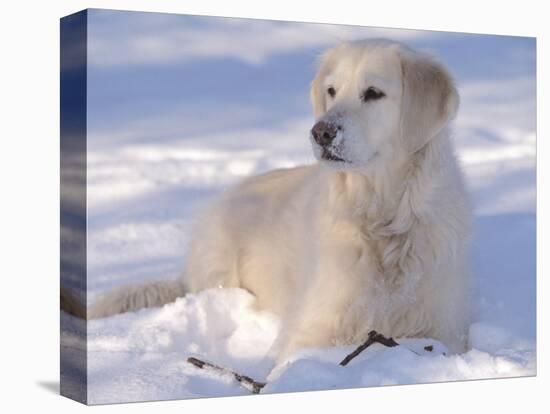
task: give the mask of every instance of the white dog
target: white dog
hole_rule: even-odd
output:
[[[372,328],[390,337],[428,337],[440,340],[452,351],[459,352],[466,350],[469,317],[467,253],[470,213],[461,173],[454,156],[448,128],[458,109],[459,97],[450,77],[444,68],[431,58],[397,43],[382,39],[340,44],[323,55],[318,73],[311,85],[311,100],[317,120],[311,131],[311,142],[318,164],[275,171],[248,179],[210,206],[197,224],[189,252],[185,274],[180,280],[121,288],[100,300],[89,310],[88,317],[100,317],[149,306],[158,306],[185,294],[213,287],[241,287],[255,294],[257,308],[270,310],[281,317],[283,329],[276,347],[278,358],[283,359],[298,348],[342,344],[359,344]]]

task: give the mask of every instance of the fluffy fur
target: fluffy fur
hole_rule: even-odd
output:
[[[184,276],[178,281],[121,289],[96,303],[89,312],[94,317],[163,304],[186,292],[194,292],[213,287],[241,287],[255,294],[257,308],[271,310],[281,317],[283,329],[273,351],[281,360],[300,347],[354,344],[364,341],[371,328],[391,337],[429,337],[441,340],[453,351],[460,352],[466,349],[469,314],[468,289],[469,276],[466,261],[470,214],[462,179],[449,137],[449,124],[458,110],[459,98],[452,80],[446,70],[432,58],[394,42],[379,40],[343,43],[323,55],[318,73],[312,83],[311,100],[317,120],[337,127],[338,132],[334,140],[324,148],[311,138],[313,151],[319,162],[314,165],[280,170],[250,178],[225,194],[205,211],[196,226]],[[385,94],[379,99],[365,101],[362,94],[371,86]]]

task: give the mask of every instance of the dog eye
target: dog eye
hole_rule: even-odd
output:
[[[361,98],[362,101],[365,102],[379,99],[385,96],[386,96],[385,93],[373,87],[369,87],[362,93]]]
[[[327,89],[327,93],[333,98],[336,94],[336,91],[334,87],[330,87]]]

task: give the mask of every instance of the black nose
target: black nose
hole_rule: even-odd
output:
[[[320,121],[315,124],[311,130],[311,133],[314,139],[318,144],[322,146],[326,146],[330,144],[336,136],[338,129],[334,124],[323,121]]]

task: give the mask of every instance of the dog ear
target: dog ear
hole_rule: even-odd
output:
[[[310,92],[310,99],[314,114],[316,119],[320,118],[326,111],[326,100],[324,86],[322,83],[322,80],[324,76],[324,70],[319,69],[318,73],[311,83]]]
[[[317,73],[311,84],[310,91],[310,99],[315,117],[318,119],[327,111],[326,99],[326,93],[325,86],[323,82],[326,76],[329,74],[334,63],[335,56],[338,50],[346,46],[346,44],[342,44],[339,46],[328,50],[319,57]]]
[[[447,125],[456,115],[459,104],[459,98],[458,93],[450,76],[442,65],[431,59],[424,56],[420,57],[410,54],[401,57],[403,86],[402,108],[401,115],[401,134],[408,149],[413,153],[421,148]]]

